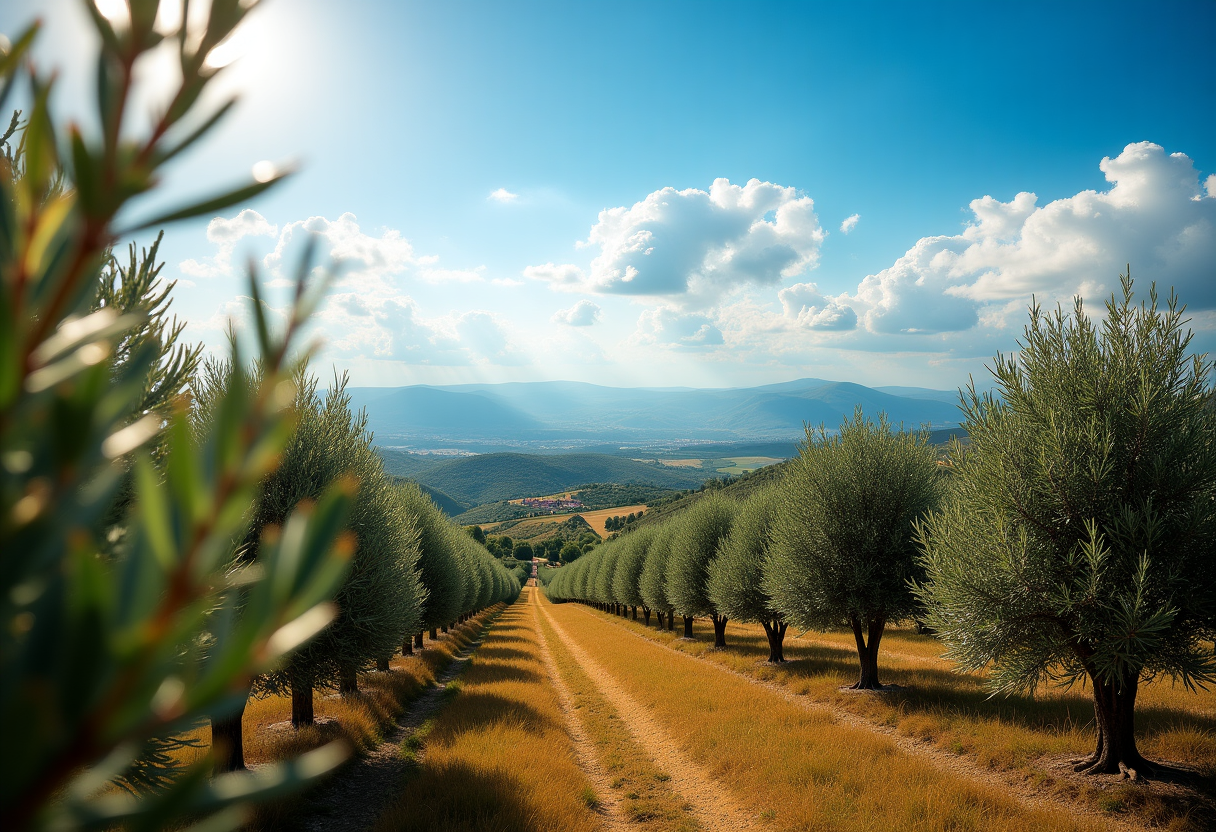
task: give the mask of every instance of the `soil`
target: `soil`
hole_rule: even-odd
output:
[[[700,766],[689,760],[685,751],[651,716],[646,708],[624,692],[619,681],[595,661],[565,632],[544,607],[533,600],[571,654],[614,708],[632,735],[656,764],[671,776],[670,785],[687,803],[688,810],[708,832],[756,829],[750,812],[730,798],[727,787],[713,778]]]
[[[372,827],[393,796],[398,792],[410,765],[402,755],[402,746],[441,706],[445,689],[467,666],[468,661],[481,642],[493,618],[486,621],[481,635],[454,657],[437,679],[435,685],[426,689],[407,709],[399,719],[393,732],[376,747],[341,770],[327,783],[305,798],[306,804],[300,813],[302,820],[300,828],[309,832],[362,832]]]

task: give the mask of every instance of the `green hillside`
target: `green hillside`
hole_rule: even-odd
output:
[[[642,484],[675,489],[696,488],[713,473],[701,469],[668,467],[600,454],[531,455],[514,453],[495,453],[460,458],[440,463],[419,473],[415,478],[419,482],[436,489],[469,506],[477,506],[498,501],[563,492],[588,483]]]

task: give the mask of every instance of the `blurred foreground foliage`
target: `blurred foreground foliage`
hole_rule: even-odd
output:
[[[347,573],[354,542],[342,533],[355,485],[345,478],[261,532],[256,563],[234,565],[231,555],[248,528],[246,515],[261,482],[275,470],[294,429],[295,375],[307,355],[295,342],[324,288],[304,285],[305,262],[285,327],[272,334],[254,275],[249,277],[257,355],[245,356],[234,342],[229,367],[260,366],[255,385],[234,370],[224,378],[215,418],[204,432],[192,431],[183,388],[198,359],[197,351],[173,346],[181,327],[164,319],[166,296],[156,291],[155,247],[125,267],[110,255],[115,241],[186,218],[215,213],[254,196],[282,177],[277,174],[135,220],[142,197],[155,189],[163,166],[207,134],[231,110],[234,100],[200,113],[203,92],[220,71],[207,56],[237,28],[254,3],[213,0],[205,20],[192,22],[185,3],[171,31],[158,24],[158,0],[130,0],[127,18],[115,23],[85,3],[99,38],[96,136],[54,123],[54,75],[40,72],[28,58],[38,25],[17,36],[0,59],[0,109],[20,82],[28,82],[27,111],[15,117],[0,142],[0,602],[0,729],[6,752],[0,759],[0,827],[154,829],[195,820],[214,830],[241,824],[249,801],[288,791],[338,765],[346,751],[329,745],[286,763],[212,778],[207,757],[164,784],[154,774],[176,738],[206,718],[239,706],[254,675],[272,670],[335,618],[334,597]],[[180,81],[138,138],[123,130],[139,63],[165,43],[180,64]],[[108,522],[123,504],[121,524]]]

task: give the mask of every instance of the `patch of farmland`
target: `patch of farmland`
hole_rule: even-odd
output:
[[[581,516],[592,529],[602,538],[607,537],[609,533],[606,529],[605,523],[610,518],[616,516],[624,517],[647,510],[647,506],[645,504],[611,508],[581,513]]]

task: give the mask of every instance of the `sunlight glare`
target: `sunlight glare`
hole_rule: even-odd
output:
[[[130,13],[128,3],[124,0],[94,0],[98,12],[103,16],[114,26],[124,28],[130,25]]]

